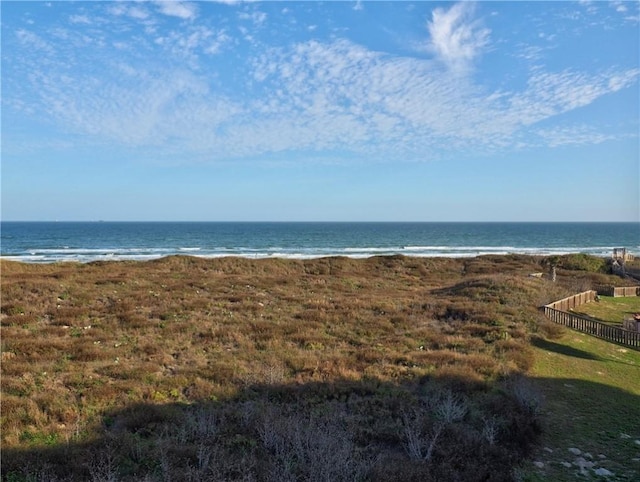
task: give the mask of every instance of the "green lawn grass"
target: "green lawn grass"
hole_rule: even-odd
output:
[[[601,321],[618,325],[622,325],[623,320],[630,317],[635,313],[640,312],[640,297],[620,297],[600,296],[598,302],[594,302],[586,303],[577,307],[574,310],[575,313],[582,314],[599,319]]]
[[[530,374],[545,397],[546,426],[542,444],[534,459],[538,464],[528,471],[524,479],[533,481],[544,480],[564,481],[579,480],[640,480],[640,353],[581,333],[568,330],[559,340],[534,340],[536,362]],[[613,474],[607,477],[595,475],[598,468],[606,469]],[[577,449],[581,452],[578,456],[568,449]]]

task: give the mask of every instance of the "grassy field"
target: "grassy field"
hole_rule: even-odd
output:
[[[635,313],[640,313],[640,297],[621,297],[599,296],[600,302],[587,303],[577,307],[574,311],[579,314],[584,314],[605,322],[617,325],[622,325],[623,320],[630,317]]]
[[[590,259],[568,257],[559,266],[557,283],[527,275],[547,269],[548,259],[520,256],[493,256],[464,259],[428,259],[393,256],[366,259],[328,258],[308,261],[173,257],[147,262],[28,265],[0,261],[2,273],[2,419],[2,478],[12,480],[511,480],[525,469],[545,426],[550,437],[557,424],[544,422],[571,410],[562,399],[550,395],[545,409],[540,394],[552,394],[557,377],[539,371],[541,352],[564,356],[553,337],[563,331],[540,315],[539,306],[597,284],[620,283],[620,278],[584,270]],[[625,390],[624,385],[606,385],[609,376],[579,384],[583,396],[591,385],[605,403],[607,390]],[[620,352],[621,362],[606,373],[622,374],[637,367],[633,357]],[[622,416],[634,416],[639,394],[626,391],[631,399]],[[526,376],[534,368],[533,384]]]
[[[533,470],[531,480],[545,480],[564,481],[598,479],[595,471],[600,468],[612,473],[602,480],[640,480],[640,352],[626,349],[614,344],[583,334],[567,330],[561,338],[554,340],[534,340],[536,360],[531,373],[545,398],[545,428],[542,443],[534,458],[542,466]]]

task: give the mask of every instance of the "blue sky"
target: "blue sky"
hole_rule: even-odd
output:
[[[640,2],[239,2],[2,2],[2,220],[420,221],[640,221],[639,78]]]

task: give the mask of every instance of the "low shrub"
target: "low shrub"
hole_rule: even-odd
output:
[[[580,253],[577,253],[549,258],[549,262],[565,270],[586,271],[596,273],[606,273],[608,270],[607,259]]]

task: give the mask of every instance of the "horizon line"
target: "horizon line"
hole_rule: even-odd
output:
[[[522,221],[508,220],[493,220],[489,221],[485,220],[412,220],[118,220],[96,219],[92,220],[72,219],[38,220],[0,219],[0,222],[25,223],[136,223],[256,223],[283,224],[287,223],[294,224],[309,224],[313,223],[320,224],[363,224],[367,223],[402,224],[409,224],[446,223],[450,224],[459,223],[477,223],[481,224],[516,223],[543,223],[547,224],[554,223],[561,223],[565,224],[572,223],[596,224],[635,223],[640,224],[640,220],[591,220],[587,221],[581,220],[526,220]]]

